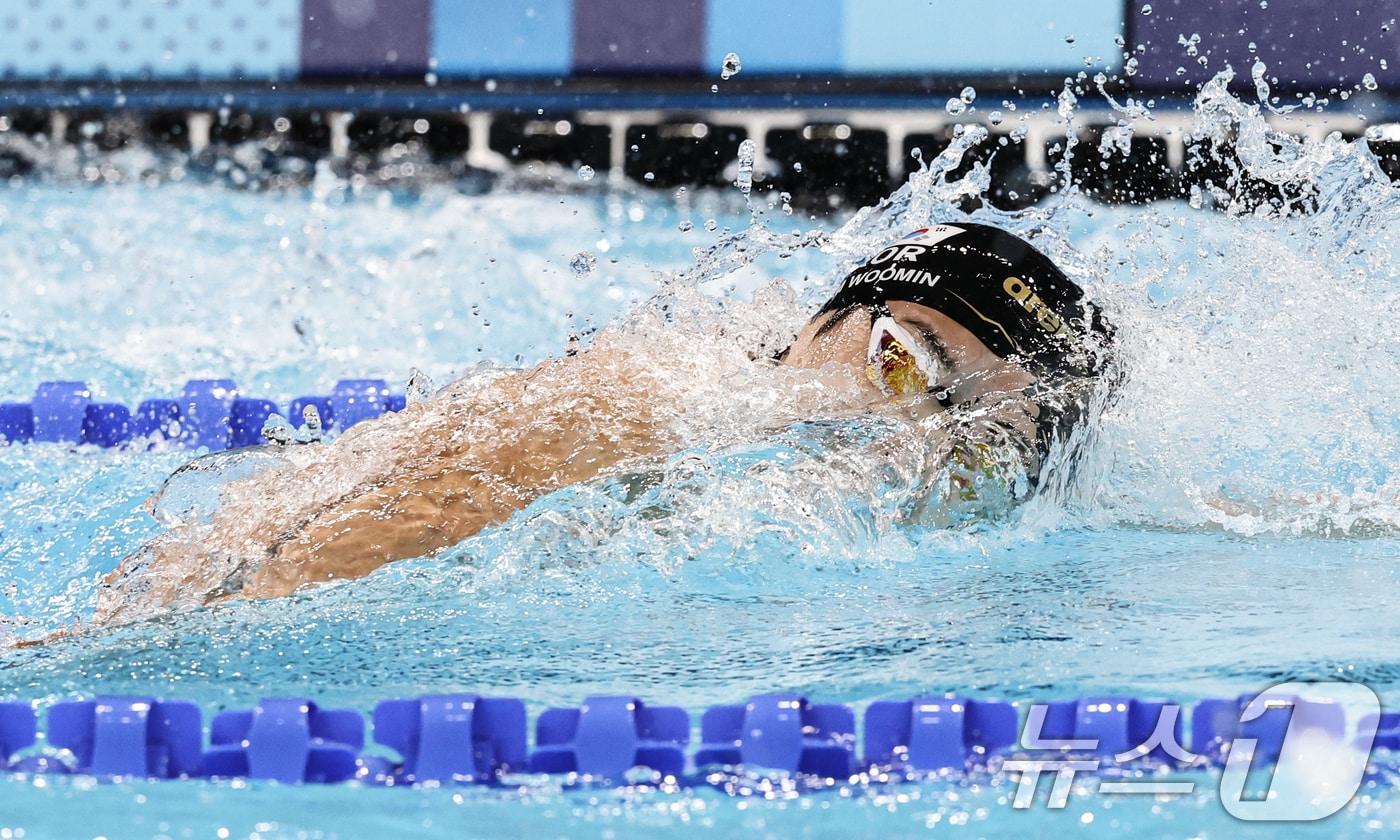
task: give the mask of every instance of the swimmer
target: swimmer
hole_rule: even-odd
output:
[[[642,348],[604,330],[589,348],[481,383],[462,379],[430,400],[355,427],[328,446],[288,447],[304,460],[269,476],[239,479],[211,520],[179,524],[128,558],[104,581],[93,624],[124,623],[168,609],[212,604],[226,599],[279,597],[316,583],[360,577],[391,561],[430,555],[502,521],[552,491],[675,453],[686,445],[686,347],[664,345],[664,335]],[[1068,434],[1100,372],[1111,331],[1075,283],[1028,243],[994,227],[962,223],[923,229],[882,250],[844,278],[834,295],[771,363],[772,389],[782,400],[775,423],[893,411],[916,418],[954,410],[968,417],[946,449],[962,499],[974,498],[979,485],[1004,473],[1034,484],[1053,441]]]

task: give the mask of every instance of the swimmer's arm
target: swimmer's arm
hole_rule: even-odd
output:
[[[467,428],[451,429],[447,439],[434,439],[434,452],[354,496],[320,509],[296,531],[275,536],[272,555],[242,582],[241,597],[265,597],[286,594],[306,583],[361,576],[393,560],[426,555],[455,544],[489,526],[503,521],[537,498],[556,489],[592,479],[617,464],[666,451],[671,439],[663,385],[645,373],[647,364],[595,348],[577,356],[548,361],[529,372],[497,380],[456,415],[464,417]]]
[[[148,543],[105,579],[93,624],[123,622],[173,606],[205,604],[233,597],[270,597],[288,594],[306,583],[361,576],[391,561],[433,553],[502,521],[537,498],[557,488],[588,480],[621,462],[665,452],[672,439],[665,382],[649,374],[647,360],[598,346],[575,356],[547,361],[528,372],[507,375],[474,392],[452,393],[394,415],[362,423],[326,448],[320,463],[269,489],[260,476],[241,481],[210,526],[180,526]],[[374,466],[369,479],[334,498],[321,497],[337,471]]]
[[[104,580],[92,622],[94,626],[128,623],[177,607],[191,607],[239,597],[263,598],[288,594],[309,583],[362,576],[391,561],[431,554],[501,521],[551,490],[591,479],[620,464],[668,452],[675,448],[674,418],[683,402],[654,359],[600,343],[576,356],[544,362],[529,372],[505,375],[484,387],[449,386],[441,397],[359,425],[316,453],[316,462],[292,475],[254,476],[227,487],[226,502],[210,523],[178,526],[141,547]],[[334,479],[357,468],[368,477],[351,487]]]

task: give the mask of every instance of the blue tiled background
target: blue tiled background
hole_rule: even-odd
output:
[[[72,78],[139,77],[170,78],[243,76],[261,78],[295,76],[300,66],[302,0],[21,0],[0,0],[0,75],[25,78],[66,77]]]
[[[282,79],[325,75],[417,78],[432,71],[441,79],[528,76],[667,74],[717,78],[725,53],[737,52],[748,78],[797,74],[871,76],[1071,74],[1087,66],[1117,66],[1123,58],[1118,35],[1143,46],[1139,86],[1179,87],[1226,64],[1253,63],[1249,43],[1293,84],[1348,83],[1369,72],[1383,85],[1400,85],[1400,30],[1374,25],[1384,7],[1375,0],[1285,0],[1263,9],[1256,0],[1157,0],[1152,16],[1121,0],[752,0],[0,0],[0,77],[25,80],[156,79]],[[1202,33],[1203,69],[1176,41],[1184,33]]]
[[[432,52],[436,59],[436,72],[441,76],[526,75],[567,75],[573,66],[573,0],[532,0],[528,2],[510,2],[506,0],[436,0],[432,25]]]
[[[734,52],[742,58],[743,74],[769,74],[798,72],[839,73],[843,67],[844,39],[843,8],[852,0],[807,0],[803,2],[788,0],[710,0],[708,6],[707,29],[706,70],[717,74],[727,53]]]
[[[1122,49],[1113,44],[1115,36],[1121,35],[1124,5],[1117,0],[991,0],[987,2],[963,2],[916,0],[850,0],[843,4],[844,70],[855,73],[920,73],[933,68],[953,72],[1065,71],[1082,69],[1085,55],[1100,57],[1114,67],[1121,63]]]

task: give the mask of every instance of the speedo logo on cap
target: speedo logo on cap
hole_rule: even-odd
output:
[[[1034,316],[1038,325],[1053,337],[1072,340],[1074,335],[1062,318],[1045,304],[1032,289],[1028,282],[1017,277],[1006,277],[1003,286],[1004,291],[1015,300],[1028,312]]]

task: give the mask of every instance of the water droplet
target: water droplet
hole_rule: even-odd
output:
[[[967,103],[959,98],[949,98],[946,104],[945,109],[948,114],[955,116],[965,113]]]
[[[286,418],[277,413],[273,413],[266,420],[261,429],[261,436],[267,443],[275,445],[287,445],[293,440],[294,436],[293,430]]]
[[[754,163],[757,151],[756,143],[750,138],[746,138],[740,145],[738,152],[738,171],[735,184],[744,195],[749,195],[752,189]]]
[[[716,230],[718,226],[715,219],[711,218],[704,221],[704,226],[706,230],[712,232]]]
[[[1378,89],[1378,85],[1377,81],[1372,73],[1367,72],[1362,79],[1362,86],[1369,91],[1374,91]]]
[[[997,126],[1003,123],[1003,113],[999,110],[993,110],[988,116],[988,122],[993,126]]]
[[[693,228],[693,222],[687,219],[679,222],[677,226],[678,230],[682,232],[690,232]]]
[[[573,257],[570,263],[570,267],[576,275],[582,277],[591,273],[596,269],[597,263],[597,258],[591,253],[587,251],[582,251]]]
[[[316,403],[307,403],[307,405],[301,407],[301,427],[307,429],[307,436],[316,438],[316,440],[321,440],[321,409],[316,408]]]
[[[1270,95],[1270,87],[1265,77],[1267,70],[1267,65],[1261,60],[1256,59],[1252,66],[1251,73],[1255,86],[1257,99],[1263,103],[1268,102]]]
[[[1064,36],[1064,40],[1066,44],[1073,44],[1076,42],[1076,38],[1073,34]]]
[[[742,69],[742,64],[739,56],[734,52],[729,52],[724,57],[721,72],[721,79],[726,80],[738,74]]]
[[[494,92],[497,88],[497,81],[494,79],[487,79],[484,85],[486,92]]]
[[[428,400],[434,390],[434,385],[430,377],[416,367],[412,367],[405,389],[406,400],[408,404],[415,404]]]
[[[710,89],[712,93],[718,93],[720,87],[716,84],[712,84]]]
[[[315,404],[308,404],[303,407],[302,418],[303,423],[299,431],[298,437],[307,442],[321,441],[323,434],[323,423],[319,410]]]
[[[1144,16],[1150,16],[1153,10],[1151,4],[1144,4],[1141,8],[1141,14]]]
[[[962,89],[959,96],[963,102],[970,104],[976,99],[976,92],[974,88],[970,86],[967,86]]]
[[[1259,7],[1262,9],[1268,9],[1269,5],[1267,0],[1260,0]]]
[[[586,182],[593,180],[596,174],[594,168],[586,164],[579,167],[577,174],[579,180]]]

